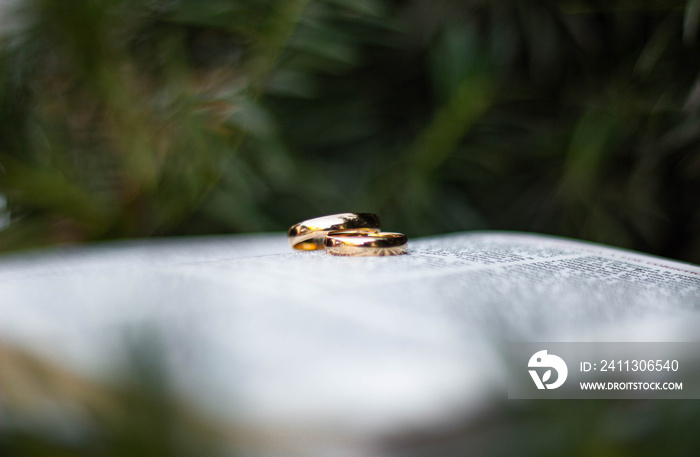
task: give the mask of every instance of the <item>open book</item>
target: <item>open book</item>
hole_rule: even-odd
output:
[[[484,408],[493,398],[505,398],[506,381],[498,353],[507,341],[686,341],[695,337],[700,311],[700,268],[628,251],[552,237],[500,232],[473,232],[410,240],[408,255],[389,257],[333,257],[320,252],[292,252],[282,234],[247,235],[176,241],[122,242],[93,247],[5,257],[0,260],[0,344],[37,356],[94,383],[110,383],[110,377],[129,361],[129,340],[141,333],[157,339],[172,390],[216,422],[270,431],[288,430],[281,448],[313,448],[324,435],[332,444],[362,442],[387,432],[445,422]],[[12,405],[14,388],[1,376],[4,403]],[[253,446],[267,446],[266,437]]]

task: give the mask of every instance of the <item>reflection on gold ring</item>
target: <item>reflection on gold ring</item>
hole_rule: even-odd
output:
[[[354,230],[363,233],[372,233],[380,231],[380,222],[377,215],[370,213],[341,213],[339,214],[325,216],[304,221],[291,227],[288,232],[289,241],[291,246],[295,249],[300,250],[318,250],[324,248],[326,235],[330,232],[349,230]]]
[[[407,238],[403,233],[383,232],[362,233],[354,231],[339,231],[329,233],[326,237],[326,253],[333,255],[344,256],[388,256],[405,254],[407,251]]]

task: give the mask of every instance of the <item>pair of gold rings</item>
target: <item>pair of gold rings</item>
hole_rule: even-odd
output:
[[[403,233],[381,232],[379,217],[371,213],[341,213],[307,220],[291,227],[288,232],[289,241],[292,247],[297,250],[316,250],[325,249],[326,253],[333,255],[346,256],[384,256],[405,254],[407,249],[407,238]]]

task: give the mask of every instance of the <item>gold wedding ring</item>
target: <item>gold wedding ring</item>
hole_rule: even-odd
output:
[[[380,222],[377,215],[370,213],[341,213],[338,214],[320,217],[304,221],[291,227],[288,232],[289,241],[291,246],[295,249],[300,250],[316,250],[323,249],[325,245],[325,239],[329,232],[349,230],[364,234],[377,233],[380,229]]]
[[[404,234],[389,232],[370,232],[343,231],[329,233],[326,237],[325,245],[327,254],[342,256],[388,256],[405,254],[407,251],[407,238]]]

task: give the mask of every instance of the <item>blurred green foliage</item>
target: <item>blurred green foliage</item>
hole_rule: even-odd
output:
[[[0,429],[0,455],[7,457],[69,457],[76,456],[125,457],[202,457],[218,455],[230,455],[236,444],[226,440],[222,431],[226,429],[176,395],[164,364],[160,341],[149,333],[132,338],[126,367],[114,363],[111,381],[102,383],[74,374],[64,366],[1,344],[0,353],[3,363],[0,387],[3,393],[2,400],[3,423]]]
[[[463,426],[397,436],[390,440],[388,447],[393,450],[392,456],[435,457],[463,455],[478,456],[514,456],[550,457],[561,456],[594,457],[651,457],[660,455],[695,456],[700,448],[700,439],[695,431],[700,415],[700,402],[684,400],[560,400],[556,401],[511,400],[492,409],[475,420],[466,420]]]
[[[316,0],[104,0],[100,1],[24,0],[2,4],[0,27],[0,244],[2,250],[112,238],[279,230],[308,217],[344,211],[377,211],[386,227],[412,236],[471,229],[506,229],[536,231],[592,240],[700,263],[700,1],[602,2],[598,1]]]

